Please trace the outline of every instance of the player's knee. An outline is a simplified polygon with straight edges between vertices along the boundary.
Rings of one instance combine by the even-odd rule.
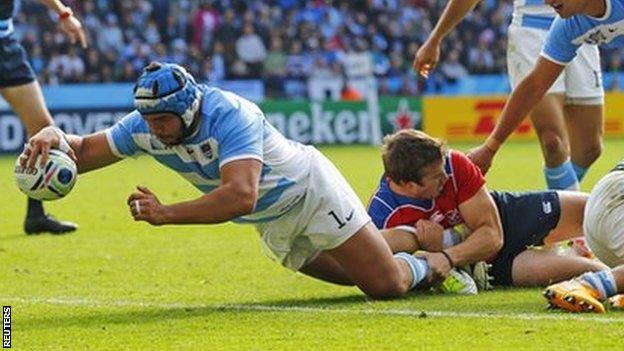
[[[547,160],[551,158],[560,158],[567,152],[567,148],[561,135],[553,131],[546,131],[541,134],[540,140],[544,151],[544,156]]]
[[[595,141],[589,144],[584,148],[582,153],[584,160],[588,166],[590,165],[598,159],[601,154],[603,149],[600,140]]]

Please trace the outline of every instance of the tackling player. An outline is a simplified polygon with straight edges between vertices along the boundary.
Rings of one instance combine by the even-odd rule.
[[[624,47],[624,0],[546,0],[547,4],[553,7],[559,16],[552,24],[541,54],[531,71],[514,89],[494,129],[483,144],[470,152],[468,157],[484,171],[488,170],[495,154],[500,146],[533,108],[543,97],[569,63],[577,56],[580,47],[585,44],[594,45],[604,45],[610,47]]]
[[[293,270],[333,283],[354,285],[373,298],[387,298],[403,295],[426,279],[427,262],[406,253],[393,254],[348,183],[330,161],[312,146],[306,146],[286,139],[267,122],[262,111],[254,104],[232,93],[197,83],[182,67],[174,64],[153,63],[146,67],[135,88],[134,99],[136,109],[107,130],[82,137],[64,134],[55,128],[45,128],[31,139],[21,158],[22,165],[33,166],[37,154],[46,154],[50,147],[59,147],[62,138],[66,138],[77,157],[77,164],[81,172],[100,168],[141,152],[152,155],[157,161],[179,173],[203,193],[200,197],[169,205],[162,204],[153,192],[141,185],[128,197],[127,205],[134,219],[155,225],[170,224],[210,224],[230,221],[253,224],[261,236],[264,244],[281,264]]]
[[[41,90],[34,73],[27,59],[25,51],[14,35],[13,18],[12,20],[15,0],[2,0],[0,5],[0,93],[23,122],[29,136],[32,136],[44,127],[53,125],[54,122],[46,106]],[[59,221],[44,212],[43,205],[39,200],[29,199],[26,219],[24,223],[24,229],[27,234],[33,234],[43,232],[49,232],[53,234],[61,234],[74,231],[78,227],[73,223]],[[68,35],[72,43],[78,41],[84,49],[87,45],[86,37],[81,24],[73,15],[71,9],[58,0],[38,0],[45,6],[59,15],[59,26],[64,33]]]
[[[561,256],[552,250],[531,248],[582,235],[583,210],[588,196],[580,192],[550,191],[520,193],[490,192],[480,171],[466,156],[453,150],[446,151],[444,144],[422,132],[413,130],[404,130],[388,136],[384,140],[382,155],[385,172],[378,188],[370,200],[368,210],[373,222],[379,229],[387,229],[384,234],[393,251],[412,252],[420,249],[428,251],[425,256],[434,277],[444,276],[452,268],[484,260],[490,261],[495,285],[544,286],[552,282],[565,280],[584,272],[605,269],[603,264],[578,256]],[[467,227],[468,235],[461,241],[448,230],[459,225]]]
[[[576,190],[591,164],[600,156],[602,135],[604,95],[601,76],[600,59],[597,47],[592,45],[582,45],[579,49],[577,57],[556,77],[554,82],[542,98],[537,100],[533,108],[527,110],[539,139],[544,159],[544,175],[548,189],[561,189]],[[549,29],[556,15],[554,10],[541,1],[521,0],[513,0],[514,11],[508,34],[507,69],[513,90],[530,71],[538,59]],[[480,0],[450,0],[432,32],[415,56],[414,69],[426,77],[439,60],[441,42]],[[488,146],[495,152],[499,144],[489,142]],[[487,166],[479,164],[485,173]]]

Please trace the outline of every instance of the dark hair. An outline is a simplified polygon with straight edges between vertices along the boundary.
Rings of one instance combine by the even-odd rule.
[[[423,168],[442,160],[446,151],[446,145],[441,140],[431,137],[424,132],[411,129],[405,129],[384,137],[382,148],[382,158],[386,176],[396,183],[412,181],[421,185],[422,175]]]

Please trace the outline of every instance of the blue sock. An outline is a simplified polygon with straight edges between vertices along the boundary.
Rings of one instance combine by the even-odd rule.
[[[395,258],[399,258],[407,262],[410,269],[412,273],[413,280],[410,286],[410,290],[412,289],[426,277],[429,270],[428,264],[426,260],[422,258],[418,258],[412,255],[405,252],[401,252],[394,255]]]
[[[585,281],[593,288],[600,293],[600,300],[603,300],[617,294],[617,289],[614,277],[610,270],[604,270],[597,272],[589,272],[582,275],[581,279]]]
[[[585,168],[578,165],[573,162],[571,162],[577,179],[579,183],[581,182],[588,170],[588,168]]]
[[[571,161],[567,159],[564,163],[557,167],[552,168],[548,167],[544,167],[544,172],[548,189],[559,190],[579,190],[579,183]]]

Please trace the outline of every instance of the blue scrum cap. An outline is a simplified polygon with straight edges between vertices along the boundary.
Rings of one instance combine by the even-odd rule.
[[[144,70],[137,82],[134,93],[134,104],[136,109],[143,115],[158,113],[173,113],[181,118],[185,128],[186,134],[190,134],[191,129],[194,125],[194,117],[199,109],[201,100],[203,93],[199,86],[191,75],[182,67],[176,64],[167,63],[151,62]]]

